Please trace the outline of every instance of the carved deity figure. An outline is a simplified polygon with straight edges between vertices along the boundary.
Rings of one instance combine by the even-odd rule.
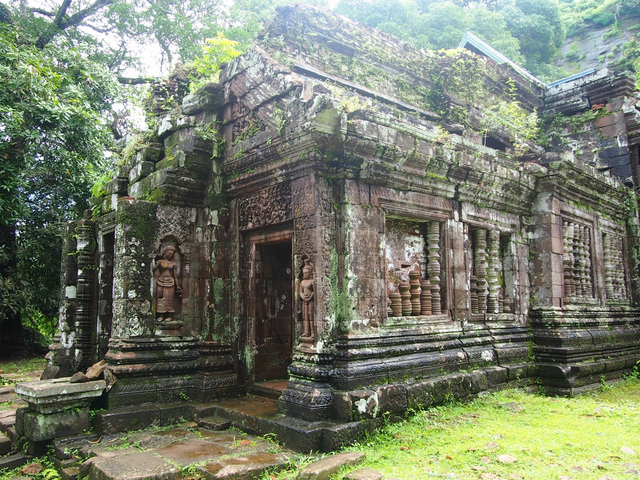
[[[157,320],[172,321],[175,313],[175,306],[174,302],[176,296],[182,297],[182,290],[177,278],[177,265],[174,259],[176,248],[170,244],[164,248],[160,257],[156,262],[154,268],[154,276],[155,290],[154,295],[156,316]]]
[[[302,275],[303,277],[299,285],[299,295],[303,302],[302,309],[303,332],[302,337],[303,340],[309,340],[313,339],[314,325],[314,282],[312,278],[312,267],[310,264],[309,259],[305,259],[303,268],[302,269]]]

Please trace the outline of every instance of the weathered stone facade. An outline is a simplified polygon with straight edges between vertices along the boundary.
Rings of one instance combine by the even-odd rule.
[[[219,81],[181,99],[181,107],[159,112],[155,141],[142,144],[95,204],[101,214],[70,226],[66,249],[59,342],[52,347],[51,360],[66,375],[104,357],[118,380],[108,394],[108,409],[144,404],[212,400],[245,393],[267,381],[289,379],[278,401],[283,413],[307,420],[333,419],[347,422],[476,393],[508,384],[540,384],[550,394],[571,395],[627,373],[640,358],[640,324],[638,304],[638,216],[634,191],[623,183],[638,185],[639,102],[631,78],[601,72],[549,88],[509,67],[470,52],[423,52],[336,15],[305,5],[281,8],[259,46],[225,66]],[[535,112],[551,114],[540,136],[524,135],[515,120]],[[504,122],[491,121],[492,105],[505,105]],[[161,287],[172,297],[158,310]]]

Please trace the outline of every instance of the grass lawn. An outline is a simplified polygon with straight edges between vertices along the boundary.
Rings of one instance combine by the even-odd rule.
[[[377,469],[389,477],[405,479],[445,478],[468,479],[623,479],[640,478],[640,382],[636,376],[616,385],[605,386],[598,391],[571,399],[546,397],[518,390],[508,390],[484,395],[471,403],[446,405],[419,412],[407,421],[391,425],[349,449],[364,452],[368,458],[361,466]]]

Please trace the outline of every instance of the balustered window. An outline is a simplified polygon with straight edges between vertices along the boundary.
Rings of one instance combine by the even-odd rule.
[[[565,303],[576,303],[592,301],[594,297],[592,264],[591,261],[592,252],[591,237],[591,229],[589,226],[569,220],[563,220],[563,269],[564,271]]]
[[[510,234],[501,234],[497,229],[485,229],[478,228],[470,230],[471,238],[471,250],[472,254],[470,259],[471,269],[470,281],[471,307],[473,314],[491,314],[512,313],[513,267],[513,261],[510,252]]]
[[[591,266],[591,227],[580,223],[565,219],[562,223],[562,239],[563,249],[562,262],[564,273],[564,293],[565,303],[577,303],[593,300],[593,272]]]
[[[431,316],[444,314],[444,294],[445,290],[443,252],[443,223],[438,221],[416,222],[402,219],[388,218],[386,226],[387,232],[386,236],[387,280],[389,307],[388,316]]]
[[[605,279],[606,299],[616,301],[624,301],[628,300],[626,280],[626,275],[627,269],[624,254],[624,241],[623,236],[612,232],[603,233],[604,261]]]

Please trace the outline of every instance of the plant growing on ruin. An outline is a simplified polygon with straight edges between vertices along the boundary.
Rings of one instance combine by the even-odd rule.
[[[242,51],[238,49],[239,42],[230,40],[223,35],[222,32],[218,32],[217,38],[207,38],[202,55],[196,58],[193,63],[196,69],[198,76],[192,80],[190,87],[191,91],[195,91],[203,85],[208,82],[217,80],[221,67],[221,65],[230,61],[243,53]]]
[[[500,100],[485,109],[485,116],[482,123],[484,128],[482,133],[486,136],[490,131],[495,130],[505,129],[509,131],[513,134],[513,143],[516,154],[520,154],[525,153],[528,149],[528,145],[523,142],[536,140],[539,133],[539,118],[536,111],[530,112],[524,109],[516,99],[516,91],[515,82],[510,78],[507,82],[509,89],[509,100]]]

